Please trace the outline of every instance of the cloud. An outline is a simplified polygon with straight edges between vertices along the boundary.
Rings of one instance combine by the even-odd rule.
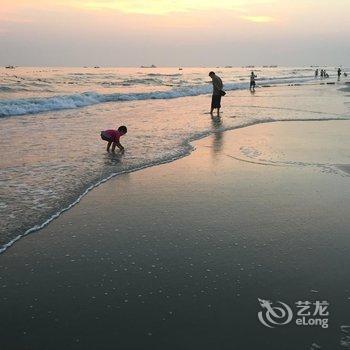
[[[174,13],[182,13],[204,11],[212,10],[213,11],[225,9],[231,11],[244,12],[247,8],[256,5],[270,3],[274,0],[257,0],[253,1],[243,0],[221,0],[219,5],[211,0],[128,0],[109,0],[89,1],[75,0],[72,4],[86,9],[95,10],[114,10],[126,13],[142,14],[149,15],[164,15]]]
[[[272,17],[268,16],[240,16],[240,18],[245,20],[248,21],[256,23],[268,23],[273,22],[276,20]]]

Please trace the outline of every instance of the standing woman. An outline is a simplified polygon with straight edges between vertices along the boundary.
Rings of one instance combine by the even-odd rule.
[[[213,88],[212,98],[211,109],[210,114],[213,115],[214,108],[215,109],[217,109],[217,115],[218,117],[220,113],[221,103],[221,97],[225,95],[225,93],[223,90],[223,83],[220,77],[216,75],[212,70],[209,74],[212,80]]]

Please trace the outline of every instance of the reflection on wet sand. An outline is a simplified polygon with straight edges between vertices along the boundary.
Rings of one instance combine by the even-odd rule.
[[[213,151],[214,155],[219,153],[222,151],[224,138],[224,134],[221,127],[222,127],[223,123],[222,118],[219,116],[213,116],[212,119],[212,127],[214,132],[213,145]]]
[[[107,166],[114,166],[120,163],[121,163],[124,153],[124,152],[119,151],[117,152],[111,152],[105,153],[104,160],[104,165]]]

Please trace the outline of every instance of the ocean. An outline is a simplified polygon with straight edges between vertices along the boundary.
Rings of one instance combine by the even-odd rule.
[[[113,176],[172,161],[189,154],[193,149],[190,142],[208,135],[218,130],[223,131],[265,122],[284,120],[321,120],[350,118],[347,90],[343,85],[345,81],[337,82],[335,67],[327,68],[331,78],[323,81],[315,80],[313,67],[253,67],[257,77],[257,92],[253,94],[248,93],[250,68],[227,67],[223,68],[51,68],[32,68],[0,69],[0,143],[2,156],[0,162],[0,252],[4,251],[20,238],[41,228],[75,204],[90,190]],[[213,121],[208,113],[212,87],[207,73],[213,69],[223,80],[227,95],[223,99],[223,113],[221,121]],[[127,124],[129,131],[120,141],[126,148],[125,154],[107,154],[99,135],[101,130],[112,128]],[[310,106],[310,100],[318,102]]]

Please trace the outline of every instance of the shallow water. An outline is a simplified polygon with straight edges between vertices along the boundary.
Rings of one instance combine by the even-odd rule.
[[[182,71],[173,68],[151,69],[17,69],[11,72],[2,70],[3,84],[13,90],[0,93],[0,114],[8,115],[0,119],[0,143],[2,154],[0,165],[0,225],[0,245],[6,244],[36,225],[40,225],[77,200],[88,188],[113,175],[173,160],[188,154],[192,150],[189,142],[219,130],[226,130],[253,124],[278,120],[341,119],[350,117],[347,92],[338,90],[343,82],[333,85],[320,85],[320,81],[310,80],[312,69],[255,69],[261,79],[260,83],[273,82],[275,86],[268,88],[258,88],[255,94],[239,89],[247,86],[248,69],[217,69],[224,79],[225,86],[233,89],[224,98],[222,120],[212,119],[207,113],[210,102],[207,68],[186,69]],[[98,138],[100,130],[114,127],[123,124],[128,125],[129,133],[121,139],[127,150],[124,155],[105,153],[105,143]],[[80,95],[88,91],[93,91],[95,99],[91,105]],[[108,100],[105,96],[115,96],[127,95],[132,99],[128,101]],[[288,86],[291,81],[306,83],[300,86]],[[73,96],[79,96],[82,105],[77,107]],[[37,113],[44,108],[59,109]],[[135,99],[136,94],[144,94],[141,100]],[[28,91],[19,90],[22,85],[28,87]],[[68,100],[61,95],[68,96],[72,104],[65,104]],[[168,95],[161,95],[159,90],[166,91]],[[182,98],[175,98],[180,90]],[[22,80],[26,83],[18,83],[15,79]],[[144,99],[154,96],[158,98]]]
[[[211,92],[210,79],[208,75],[209,70],[215,70],[224,80],[226,90],[232,90],[247,89],[249,82],[250,70],[245,68],[185,68],[181,71],[177,68],[72,68],[18,68],[14,70],[0,69],[0,117],[30,114],[58,110],[80,108],[107,102],[114,102],[159,99],[168,99],[206,94]],[[299,84],[313,81],[313,68],[261,68],[257,67],[254,71],[257,75],[257,83],[262,86],[284,84]]]
[[[291,167],[303,169],[311,169],[317,172],[327,173],[340,176],[346,177],[350,176],[350,144],[349,139],[350,125],[348,121],[336,120],[331,120],[323,122],[317,121],[316,127],[313,120],[308,123],[304,123],[302,130],[308,136],[301,145],[300,142],[300,129],[295,128],[295,122],[279,124],[275,124],[274,127],[269,126],[269,135],[263,134],[264,126],[260,126],[260,134],[253,138],[245,136],[252,132],[248,128],[240,133],[236,143],[227,156],[231,157],[237,160],[254,164],[281,167]],[[278,137],[274,137],[274,129],[278,127]],[[307,146],[307,151],[299,152]]]

